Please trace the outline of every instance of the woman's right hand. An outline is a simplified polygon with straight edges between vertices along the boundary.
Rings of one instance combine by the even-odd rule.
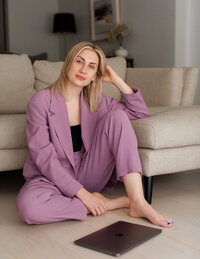
[[[94,216],[98,216],[104,214],[106,211],[105,205],[103,201],[104,200],[102,200],[93,194],[87,191],[86,189],[82,188],[74,195],[83,202],[85,206],[93,215]]]

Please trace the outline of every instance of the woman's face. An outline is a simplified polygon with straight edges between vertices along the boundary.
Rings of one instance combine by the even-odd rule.
[[[79,54],[73,62],[68,72],[68,81],[74,85],[83,87],[87,85],[92,81],[95,79],[98,67],[99,62],[99,58],[96,52],[92,50],[88,49],[85,49]]]

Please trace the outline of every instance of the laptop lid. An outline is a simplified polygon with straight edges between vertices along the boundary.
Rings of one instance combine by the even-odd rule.
[[[127,222],[123,221],[119,221],[115,223],[97,231],[84,237],[74,241],[75,244],[81,246],[101,252],[111,255],[115,256],[119,256],[133,248],[137,246],[154,237],[162,232],[162,230]]]

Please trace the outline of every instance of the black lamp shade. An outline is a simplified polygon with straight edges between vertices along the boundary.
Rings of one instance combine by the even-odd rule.
[[[54,33],[59,32],[71,32],[75,33],[76,31],[76,27],[74,15],[70,13],[58,13],[54,15],[54,19],[53,30]]]

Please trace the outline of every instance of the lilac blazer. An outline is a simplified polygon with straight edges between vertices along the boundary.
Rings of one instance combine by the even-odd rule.
[[[75,180],[75,170],[71,134],[66,103],[65,99],[62,94],[57,98],[51,93],[49,89],[44,89],[33,96],[28,104],[27,110],[26,133],[29,152],[24,166],[23,173],[26,180],[36,177],[41,176],[54,183],[61,191],[66,196],[73,197],[75,194],[82,186],[79,182]],[[130,119],[133,120],[149,116],[149,112],[138,88],[133,88],[135,94],[123,94],[124,102],[120,102],[110,98],[103,93],[99,107],[98,112],[91,112],[81,91],[81,120],[82,138],[86,153],[90,145],[90,141],[95,131],[96,125],[105,113],[112,109],[120,109],[124,110]]]

